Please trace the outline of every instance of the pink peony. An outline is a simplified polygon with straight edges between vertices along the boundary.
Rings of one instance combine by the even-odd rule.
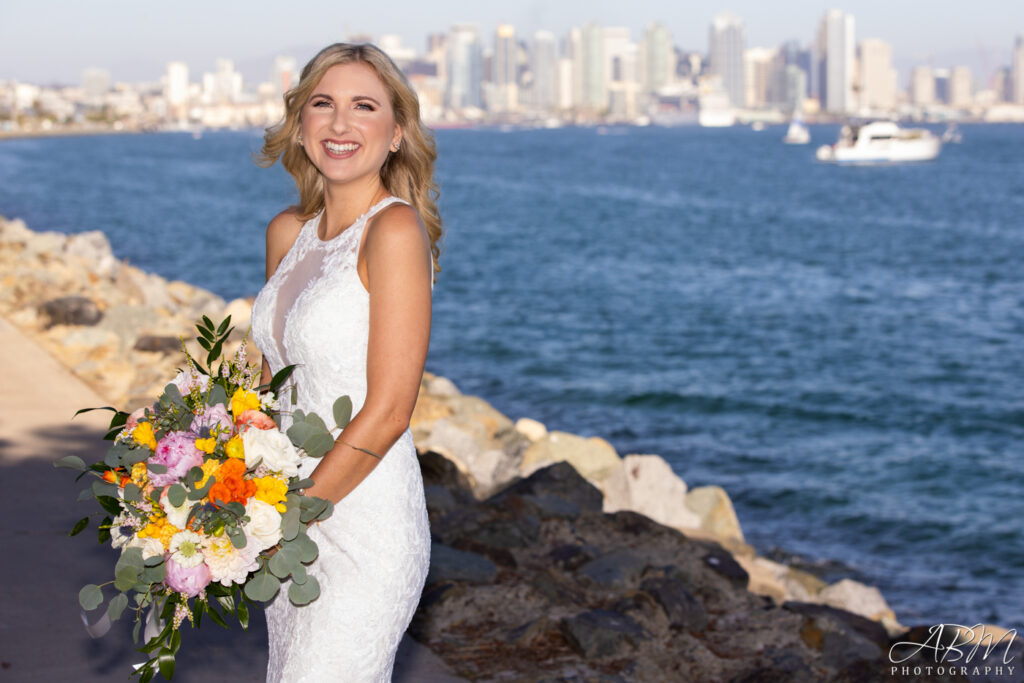
[[[140,419],[144,417],[146,409],[153,410],[153,406],[144,406],[133,411],[128,417],[125,426],[125,430],[130,433],[137,425]]]
[[[244,431],[244,428],[251,426],[257,429],[266,430],[277,429],[277,425],[271,417],[257,410],[250,409],[244,411],[235,419],[240,432]]]
[[[193,389],[197,388],[202,392],[206,392],[209,388],[210,379],[209,376],[195,371],[190,368],[186,368],[177,375],[171,383],[174,384],[182,395],[188,395]]]
[[[225,435],[230,435],[232,431],[232,421],[225,404],[219,403],[212,406],[205,407],[205,409],[193,419],[190,427],[190,431],[197,435],[201,433],[201,428],[207,428],[212,432],[214,427],[218,425],[221,427],[220,434]]]
[[[168,587],[177,592],[182,593],[190,597],[195,597],[211,582],[212,576],[209,568],[205,563],[201,562],[194,567],[188,568],[182,566],[172,558],[168,558],[165,563],[166,571],[164,582]]]
[[[201,466],[204,459],[203,453],[196,448],[194,444],[195,435],[185,432],[175,431],[167,434],[158,442],[154,455],[149,459],[150,463],[165,465],[168,470],[164,473],[150,473],[150,482],[157,487],[163,487],[180,481],[189,470],[193,467]]]

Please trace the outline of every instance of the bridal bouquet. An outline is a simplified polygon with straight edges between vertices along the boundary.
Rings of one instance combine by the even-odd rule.
[[[271,601],[287,580],[289,601],[301,607],[319,597],[319,583],[306,569],[318,556],[318,548],[306,533],[307,525],[330,516],[334,507],[328,500],[302,495],[311,480],[300,480],[298,465],[303,456],[321,457],[335,444],[330,432],[318,415],[296,411],[287,434],[280,430],[277,394],[295,366],[284,368],[264,385],[256,386],[257,369],[246,362],[245,341],[232,359],[225,359],[213,370],[231,329],[229,317],[217,326],[206,316],[198,326],[198,344],[208,353],[204,367],[186,351],[186,368],[169,383],[155,404],[130,414],[108,407],[114,414],[106,438],[114,442],[102,462],[87,464],[77,456],[64,457],[54,465],[78,470],[93,480],[78,500],[96,499],[104,516],[98,527],[99,540],[121,551],[109,582],[84,586],[78,595],[83,610],[96,610],[110,597],[101,619],[87,629],[97,638],[128,610],[136,619],[133,638],[149,659],[135,669],[145,683],[157,673],[171,680],[181,640],[180,626],[186,619],[197,629],[204,615],[224,628],[231,616],[247,629],[250,605]],[[344,395],[334,404],[334,418],[340,428],[348,423],[353,405]],[[87,528],[91,517],[82,518],[71,531],[72,537]]]

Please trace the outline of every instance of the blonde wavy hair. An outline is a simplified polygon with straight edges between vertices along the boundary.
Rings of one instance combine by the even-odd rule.
[[[337,43],[323,49],[304,66],[299,83],[284,95],[285,115],[283,120],[266,130],[263,147],[256,160],[261,166],[268,167],[279,161],[295,180],[299,191],[299,202],[296,208],[302,218],[308,219],[325,207],[323,178],[298,143],[301,110],[326,72],[333,66],[356,62],[362,63],[372,68],[389,93],[396,122],[402,129],[402,139],[399,151],[390,153],[380,171],[382,183],[389,193],[407,201],[417,210],[425,225],[430,241],[435,274],[441,270],[438,261],[440,254],[439,240],[442,234],[441,219],[437,208],[438,186],[432,174],[437,155],[433,133],[421,122],[418,98],[402,72],[384,52],[374,45]]]

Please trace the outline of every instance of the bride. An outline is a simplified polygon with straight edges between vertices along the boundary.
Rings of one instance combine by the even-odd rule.
[[[441,227],[432,172],[437,150],[429,131],[421,124],[417,97],[399,70],[382,51],[371,45],[335,44],[324,49],[304,67],[299,84],[285,95],[286,115],[280,123],[267,131],[261,159],[268,166],[279,160],[298,183],[299,203],[276,216],[267,228],[266,283],[253,304],[252,336],[264,355],[264,377],[295,363],[296,400],[289,404],[289,391],[282,391],[282,412],[304,409],[329,419],[334,401],[343,394],[352,398],[354,418],[336,437],[335,446],[321,460],[305,459],[299,473],[315,481],[304,493],[334,501],[334,515],[309,531],[321,554],[309,570],[321,583],[321,596],[311,604],[297,609],[282,591],[267,609],[270,654],[267,682],[390,681],[397,646],[416,609],[429,567],[430,537],[421,475],[409,425],[428,349],[432,291]]]

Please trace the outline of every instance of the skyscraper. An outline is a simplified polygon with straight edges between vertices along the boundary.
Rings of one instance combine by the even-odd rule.
[[[548,31],[540,30],[534,34],[531,53],[531,70],[533,75],[532,92],[532,102],[534,107],[543,111],[551,111],[557,108],[558,100],[558,75],[559,63],[555,38],[553,34]]]
[[[580,34],[580,71],[579,75],[580,87],[580,106],[595,112],[600,112],[606,109],[608,100],[607,89],[608,74],[605,53],[605,35],[602,27],[594,22],[589,22],[582,27]]]
[[[1024,35],[1018,35],[1015,42],[1013,57],[1011,77],[1012,102],[1020,105],[1024,105]]]
[[[710,72],[721,78],[723,88],[734,107],[745,107],[746,97],[744,54],[746,39],[746,32],[742,20],[732,13],[724,12],[714,16],[710,30]]]
[[[480,108],[482,104],[482,46],[476,26],[471,24],[460,24],[453,27],[449,35],[447,50],[447,85],[445,97],[445,106],[451,109],[460,109],[468,107]]]
[[[929,106],[935,104],[936,100],[935,83],[934,73],[931,67],[925,66],[918,66],[913,69],[911,76],[911,102],[916,105],[921,106]]]
[[[650,94],[673,82],[675,73],[676,64],[675,51],[670,33],[664,25],[659,23],[652,23],[646,28],[642,44],[639,68],[641,73],[642,89],[645,94]]]
[[[514,26],[506,24],[497,26],[495,37],[493,71],[493,102],[488,103],[491,110],[501,112],[514,111],[518,106],[518,47]]]
[[[892,62],[892,48],[890,44],[878,39],[866,39],[860,42],[859,53],[860,106],[869,110],[890,110],[894,108],[897,88],[897,74]]]
[[[175,61],[167,63],[166,81],[164,85],[164,96],[169,107],[173,109],[178,109],[187,105],[189,93],[189,72],[187,64]],[[180,117],[180,111],[176,114]]]
[[[296,59],[294,57],[285,55],[279,55],[274,58],[272,76],[272,84],[277,94],[283,94],[297,84],[299,76]]]
[[[952,69],[950,77],[949,92],[949,105],[956,108],[966,108],[970,107],[973,101],[973,81],[971,72],[969,68],[965,66],[957,66]]]
[[[825,110],[835,113],[850,113],[856,110],[856,102],[854,84],[855,66],[855,27],[853,15],[842,11],[833,9],[828,11],[823,18],[819,35],[819,53],[823,61],[821,72],[824,82],[821,90]]]

